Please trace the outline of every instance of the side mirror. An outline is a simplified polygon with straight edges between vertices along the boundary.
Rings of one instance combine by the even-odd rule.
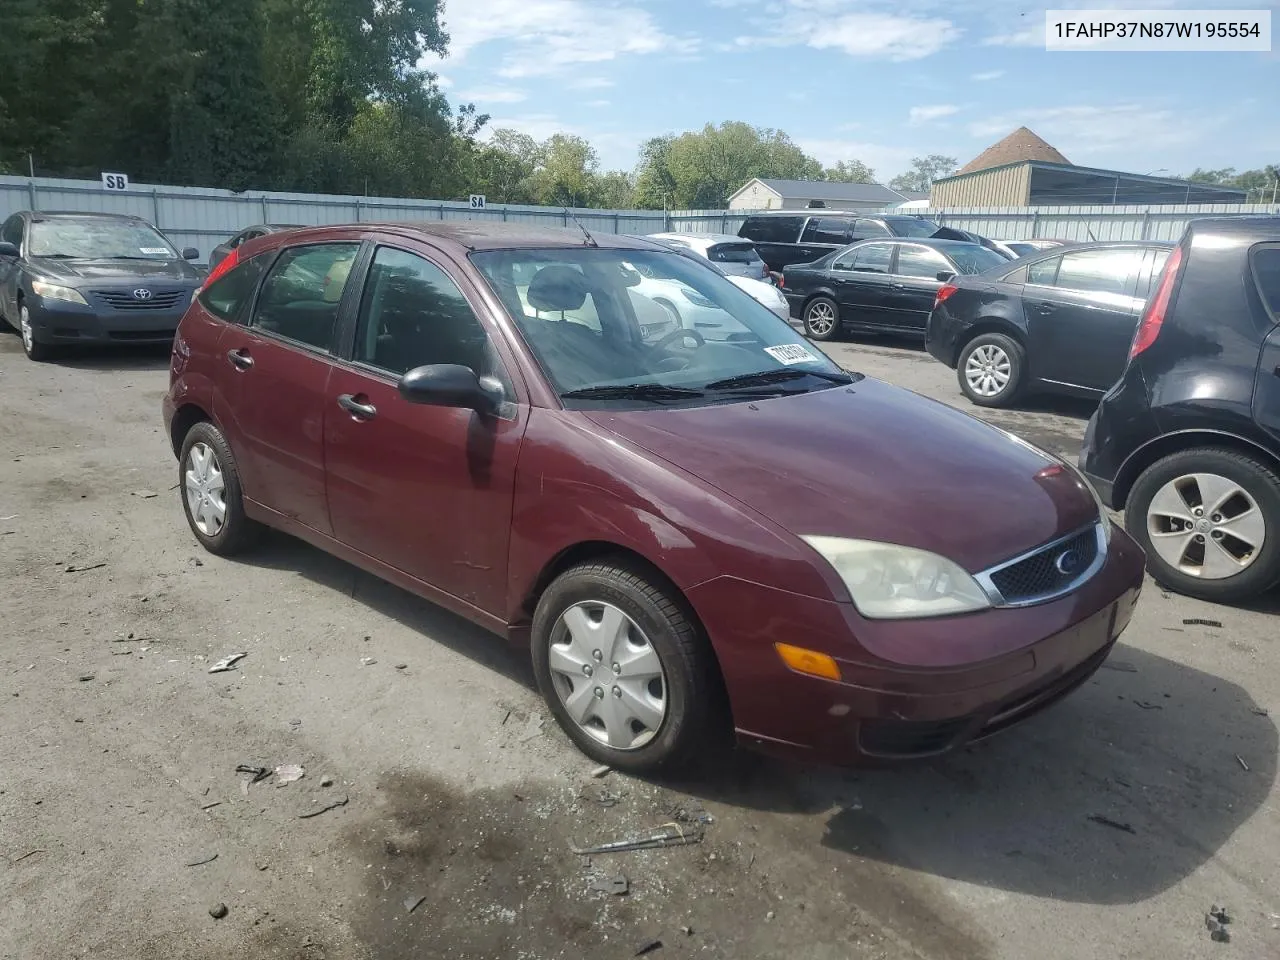
[[[0,241],[0,257],[16,258],[20,256],[19,248],[13,244],[9,242]]]
[[[497,411],[504,398],[501,384],[492,377],[479,378],[471,367],[453,364],[431,364],[412,369],[403,375],[398,386],[399,393],[408,402],[417,404],[470,409],[482,414],[491,414]]]
[[[182,257],[184,260],[191,261],[198,259],[200,255],[198,249],[193,247],[188,247],[183,249],[182,253]]]
[[[937,272],[936,279],[941,282],[947,282],[954,278],[957,274],[953,271],[947,270]]]

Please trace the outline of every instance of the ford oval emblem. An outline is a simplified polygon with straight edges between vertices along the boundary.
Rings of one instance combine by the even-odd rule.
[[[1069,549],[1060,554],[1056,559],[1054,563],[1055,567],[1059,573],[1065,576],[1072,576],[1080,571],[1082,558],[1078,551],[1073,549]]]
[[[132,291],[132,295],[135,300],[142,301],[149,301],[153,296],[152,291],[146,288],[140,288]]]

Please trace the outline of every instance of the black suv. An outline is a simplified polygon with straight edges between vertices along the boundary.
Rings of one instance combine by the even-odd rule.
[[[59,344],[171,342],[177,326],[204,274],[188,262],[200,256],[193,247],[179,253],[153,225],[138,217],[91,213],[19,212],[0,224],[0,318],[21,333],[24,350],[31,360],[50,360]]]
[[[1280,582],[1280,216],[1194,220],[1169,257],[1136,330],[1123,376],[1103,398],[1087,429],[1079,464],[1110,507],[1125,511],[1125,526],[1146,551],[1151,574],[1168,588],[1207,600],[1232,603],[1255,595]]]
[[[737,235],[752,241],[761,257],[772,271],[781,272],[787,265],[810,262],[858,240],[880,237],[930,238],[941,230],[935,222],[923,218],[904,215],[860,215],[856,213],[824,210],[813,215],[803,211],[784,211],[754,214],[747,217]],[[967,239],[959,236],[947,236],[951,239]]]

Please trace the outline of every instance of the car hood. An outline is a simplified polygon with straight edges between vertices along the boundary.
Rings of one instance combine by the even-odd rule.
[[[828,535],[895,543],[936,552],[975,573],[1098,519],[1094,498],[1075,476],[1047,454],[1008,433],[921,395],[868,378],[853,384],[795,396],[694,408],[584,412],[594,423],[721,490],[796,535]]]
[[[31,272],[60,283],[75,285],[76,281],[101,282],[117,281],[128,282],[140,280],[197,281],[201,274],[187,261],[154,261],[107,259],[99,260],[72,260],[33,258],[27,263]]]
[[[726,279],[761,303],[768,305],[781,301],[785,304],[785,299],[775,286],[764,281],[737,275],[729,275]]]

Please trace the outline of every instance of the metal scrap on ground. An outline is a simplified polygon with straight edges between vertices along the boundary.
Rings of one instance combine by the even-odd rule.
[[[1117,821],[1102,815],[1092,814],[1087,817],[1088,820],[1111,828],[1131,834],[1136,834],[1134,828],[1129,824]]]
[[[301,779],[305,774],[303,767],[293,764],[277,766],[274,771],[277,778],[277,783],[282,785],[292,783]]]
[[[704,834],[701,826],[671,823],[650,834],[636,838],[610,842],[596,846],[581,848],[571,845],[571,851],[577,855],[589,855],[688,845],[701,842]]]
[[[242,652],[227,656],[215,663],[208,671],[211,674],[222,672],[226,672],[234,669],[239,660],[247,657],[247,652]]]
[[[344,795],[341,799],[328,804],[315,810],[297,815],[299,819],[307,819],[315,817],[332,810],[347,805],[349,798]]]
[[[1223,628],[1222,622],[1216,620],[1199,618],[1184,618],[1182,622],[1185,625],[1196,625],[1214,628]]]

